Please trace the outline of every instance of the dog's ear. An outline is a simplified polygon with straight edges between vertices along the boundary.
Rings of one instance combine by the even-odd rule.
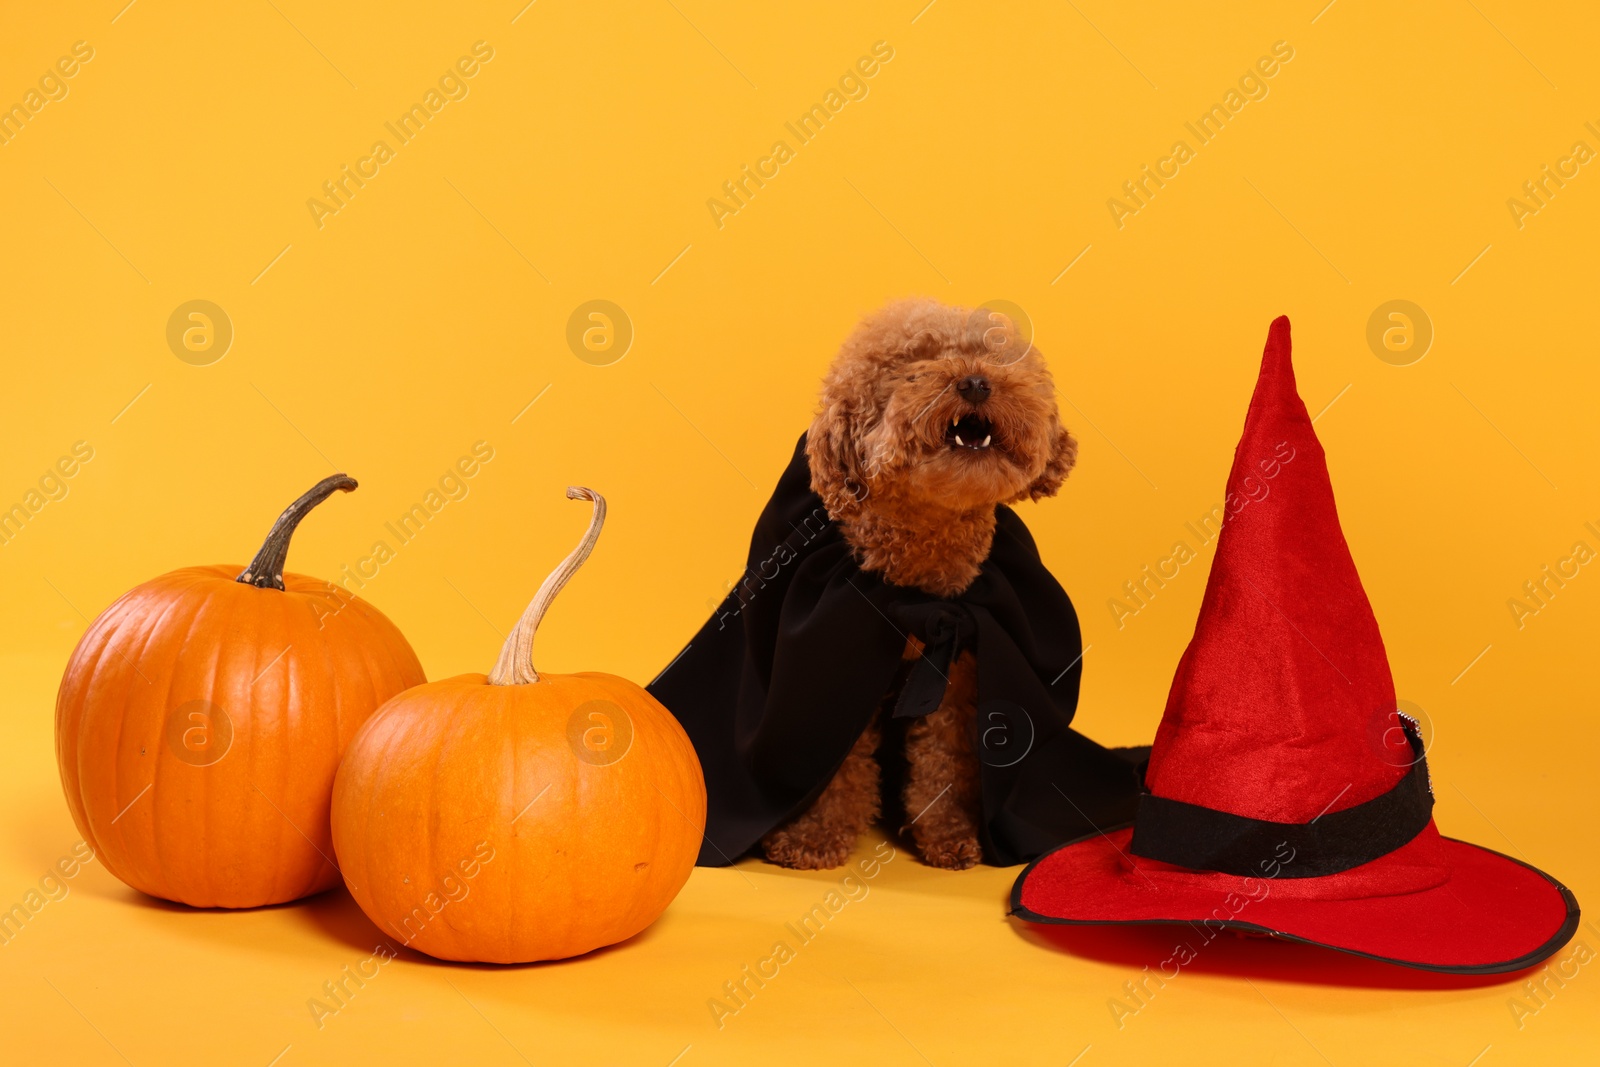
[[[1017,500],[1026,498],[1035,501],[1055,495],[1075,464],[1078,446],[1076,438],[1054,417],[1052,423],[1054,441],[1050,457],[1038,478],[1022,493],[1018,495]]]
[[[816,416],[808,432],[806,448],[811,477],[811,487],[821,498],[828,513],[837,521],[853,513],[866,494],[856,445],[853,418],[845,405],[825,398],[823,408]]]

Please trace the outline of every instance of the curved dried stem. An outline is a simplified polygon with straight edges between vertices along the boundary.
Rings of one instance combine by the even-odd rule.
[[[538,626],[555,597],[583,564],[598,540],[606,515],[606,502],[600,494],[585,487],[568,487],[566,496],[570,499],[592,501],[593,509],[590,524],[580,543],[544,581],[504,644],[497,661],[488,678],[489,683],[495,685],[532,684],[540,679],[532,661],[532,646]]]
[[[270,529],[262,545],[249,565],[234,579],[239,583],[280,590],[284,590],[283,573],[290,541],[297,526],[308,513],[336,491],[351,492],[359,486],[356,480],[339,472],[322,480],[286,508]]]

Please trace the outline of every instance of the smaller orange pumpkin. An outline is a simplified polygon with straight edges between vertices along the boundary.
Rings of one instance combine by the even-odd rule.
[[[397,696],[379,709],[353,740],[336,778],[332,816],[334,845],[350,891],[362,909],[384,932],[429,955],[452,960],[511,963],[570,957],[627,939],[657,920],[693,870],[705,825],[707,792],[692,744],[674,717],[640,686],[610,674],[539,675],[530,661],[533,636],[549,603],[588,556],[605,520],[605,501],[590,489],[572,488],[567,496],[594,502],[592,522],[579,547],[547,578],[504,645],[491,675],[470,674],[424,685]]]
[[[78,831],[115,876],[144,893],[196,906],[241,908],[290,901],[337,885],[328,814],[334,775],[345,746],[363,721],[387,698],[426,679],[420,664],[401,632],[376,608],[330,583],[283,571],[291,536],[299,522],[331,493],[356,489],[356,481],[340,473],[320,482],[283,511],[250,564],[182,568],[146,582],[118,598],[85,632],[67,665],[56,703],[56,748],[64,792]]]

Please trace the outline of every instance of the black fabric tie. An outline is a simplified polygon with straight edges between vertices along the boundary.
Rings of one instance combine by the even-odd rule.
[[[951,666],[960,650],[971,646],[977,627],[970,611],[960,604],[944,601],[894,605],[889,612],[897,625],[923,642],[922,656],[914,663],[903,685],[893,713],[893,718],[909,718],[926,716],[939,708],[944,695]]]

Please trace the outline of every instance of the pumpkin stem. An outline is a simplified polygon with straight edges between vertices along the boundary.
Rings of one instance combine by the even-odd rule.
[[[322,480],[287,507],[274,523],[260,548],[248,566],[236,578],[237,582],[263,588],[284,590],[283,571],[291,537],[301,520],[315,507],[336,491],[348,492],[358,488],[358,482],[343,473],[337,473]]]
[[[597,541],[606,516],[606,501],[599,493],[585,487],[569,487],[566,492],[568,499],[592,501],[593,509],[589,527],[578,545],[546,578],[504,644],[494,668],[488,676],[489,684],[508,685],[536,683],[540,678],[532,663],[532,645],[536,630],[554,598],[586,560]]]

